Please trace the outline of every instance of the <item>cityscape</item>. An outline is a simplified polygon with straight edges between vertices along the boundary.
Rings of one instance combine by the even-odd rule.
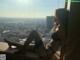
[[[24,44],[24,43],[32,30],[37,30],[41,37],[44,43],[45,44],[46,44],[50,41],[51,37],[49,33],[52,28],[53,28],[53,24],[54,20],[53,18],[55,17],[52,16],[47,16],[46,19],[39,19],[41,18],[37,19],[33,19],[21,18],[22,19],[18,18],[1,18],[0,21],[0,41],[4,41],[2,40],[6,39],[10,41],[15,43]]]
[[[62,8],[64,7],[65,1],[66,0],[62,0],[58,5],[57,1],[58,3],[58,0],[11,0],[5,1],[7,0],[1,0],[0,3],[0,8],[1,6],[0,13],[0,41],[4,41],[4,39],[6,39],[12,42],[23,44],[23,41],[27,41],[26,40],[32,30],[37,30],[39,33],[44,43],[45,40],[45,44],[49,42],[51,38],[50,30],[51,32],[51,30],[54,26],[53,22],[54,24],[55,9],[59,7]],[[55,2],[54,4],[52,3]]]

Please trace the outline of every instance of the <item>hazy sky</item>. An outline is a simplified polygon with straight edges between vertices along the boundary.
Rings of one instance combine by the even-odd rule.
[[[46,16],[49,16],[49,15],[54,15],[54,12],[56,8],[61,7],[61,8],[64,7],[65,4],[64,3],[65,0],[0,0],[0,17],[10,17],[10,18],[15,17],[15,18],[45,18]],[[59,4],[58,4],[58,1],[59,1]],[[59,5],[59,6],[58,6]]]

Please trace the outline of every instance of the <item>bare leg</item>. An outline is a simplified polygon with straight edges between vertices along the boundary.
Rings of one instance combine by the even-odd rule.
[[[9,41],[5,39],[3,40],[9,44],[9,46],[14,45],[17,46],[18,48],[21,48],[19,51],[21,52],[21,51],[24,51],[25,50],[25,52],[28,45],[33,41],[33,38],[35,40],[35,45],[36,45],[36,47],[39,47],[43,43],[41,38],[39,34],[36,30],[33,30],[28,37],[24,45],[22,46],[22,45],[15,43]],[[22,47],[22,48],[21,47]]]
[[[24,44],[23,48],[26,48],[33,40],[34,38],[35,43],[36,43],[41,40],[42,42],[42,40],[37,31],[35,30],[33,30],[28,37],[25,43]]]
[[[26,41],[24,45],[24,47],[27,47],[33,40],[34,38],[35,44],[36,45],[38,45],[40,42],[43,43],[41,38],[39,34],[36,30],[33,30],[30,34]]]
[[[33,30],[28,37],[26,41],[23,46],[18,52],[24,52],[22,53],[26,52],[26,49],[28,46],[33,40],[33,38],[36,44],[34,45],[39,45],[41,44],[37,44],[41,42],[42,43],[43,43],[42,40],[37,31],[35,30]],[[42,45],[45,46],[43,44]]]

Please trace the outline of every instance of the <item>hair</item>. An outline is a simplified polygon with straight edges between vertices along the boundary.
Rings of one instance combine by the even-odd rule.
[[[64,29],[66,34],[67,34],[67,30],[68,20],[69,13],[66,9],[62,8],[60,9],[56,9],[56,16],[59,20],[61,25],[62,25]]]

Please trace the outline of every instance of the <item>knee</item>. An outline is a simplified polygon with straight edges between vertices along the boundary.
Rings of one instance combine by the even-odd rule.
[[[37,33],[37,31],[35,30],[32,31],[33,33]]]
[[[34,34],[39,33],[35,30],[34,30],[30,33],[36,33]]]

